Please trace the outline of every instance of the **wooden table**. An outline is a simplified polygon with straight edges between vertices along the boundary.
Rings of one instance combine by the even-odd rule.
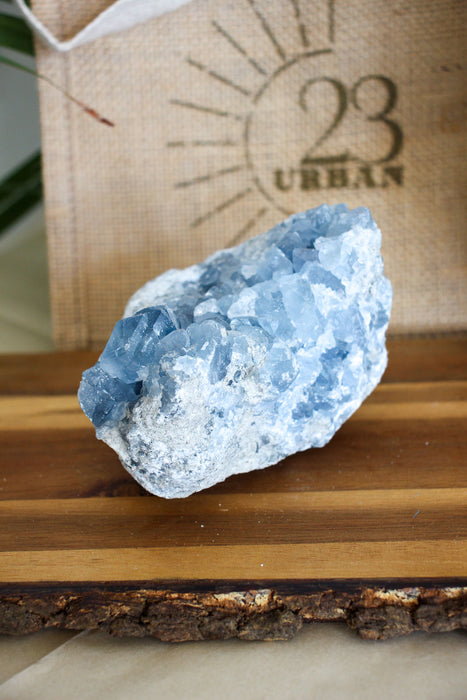
[[[467,339],[392,340],[389,344],[389,365],[383,382],[326,447],[299,453],[266,470],[235,476],[210,489],[185,499],[165,500],[145,493],[125,471],[111,449],[95,439],[92,427],[78,407],[76,392],[81,372],[96,360],[95,352],[0,356],[0,632],[23,634],[47,627],[106,630],[115,635],[151,635],[170,641],[214,638],[287,639],[305,622],[324,620],[344,621],[364,637],[377,639],[418,630],[437,631],[467,627],[467,468],[466,432],[467,400]]]

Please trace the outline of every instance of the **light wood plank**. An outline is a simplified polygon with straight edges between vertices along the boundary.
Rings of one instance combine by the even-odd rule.
[[[29,430],[48,430],[52,428],[61,430],[82,428],[92,430],[92,426],[89,420],[81,410],[76,396],[18,396],[0,397],[0,431]]]
[[[53,572],[60,572],[60,582],[135,581],[148,581],[181,580],[204,580],[233,581],[266,579],[279,581],[301,579],[310,580],[363,578],[459,578],[467,575],[467,541],[448,539],[418,542],[368,542],[285,545],[249,545],[206,547],[180,547],[67,550],[8,552],[0,553],[0,580],[5,583],[58,581]]]
[[[353,600],[352,585],[405,587],[431,581],[434,596],[442,589],[434,604],[447,629],[452,623],[452,608],[442,602],[450,587],[467,578],[467,408],[466,339],[389,342],[389,367],[382,383],[326,447],[299,453],[268,469],[235,476],[191,498],[167,501],[147,494],[123,469],[115,453],[95,437],[93,427],[79,409],[75,394],[82,369],[93,363],[96,355],[77,353],[0,360],[0,586],[11,629],[35,630],[37,605],[42,606],[44,624],[56,619],[56,599],[66,588],[83,592],[85,616],[77,602],[73,624],[88,627],[106,605],[113,606],[112,584],[126,591],[135,586],[150,589],[178,587],[192,592],[202,585],[232,590],[266,585],[290,592],[323,585],[336,596],[342,591]],[[372,628],[392,628],[392,614],[377,607]],[[461,626],[461,612],[457,608],[456,626]],[[169,612],[164,624],[174,626]],[[186,635],[184,618],[178,623]],[[16,596],[13,614],[11,595]],[[413,630],[412,617],[406,630]],[[98,589],[100,599],[91,598]]]
[[[354,421],[381,421],[395,419],[414,419],[435,420],[454,417],[467,418],[467,381],[457,381],[448,383],[428,384],[406,383],[402,385],[381,385],[377,387],[370,401],[364,403],[350,419]],[[76,396],[14,396],[0,397],[0,431],[28,430],[63,430],[85,428],[93,429],[90,422],[81,410]]]

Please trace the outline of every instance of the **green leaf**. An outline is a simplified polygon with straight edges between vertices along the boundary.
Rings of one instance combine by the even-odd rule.
[[[0,46],[18,51],[30,55],[34,55],[34,47],[32,33],[23,19],[8,14],[0,13]]]
[[[0,63],[2,62],[8,65],[16,68],[35,76],[37,79],[45,81],[59,91],[68,99],[76,104],[81,109],[94,119],[101,123],[111,127],[115,127],[115,123],[97,112],[94,108],[82,102],[58,85],[47,76],[39,73],[35,70],[13,60],[5,57],[0,54]]]
[[[0,183],[0,235],[13,223],[39,202],[42,198],[41,153],[37,152],[4,178]]]
[[[0,62],[28,73],[38,78],[41,77],[35,70],[17,62],[0,54]]]

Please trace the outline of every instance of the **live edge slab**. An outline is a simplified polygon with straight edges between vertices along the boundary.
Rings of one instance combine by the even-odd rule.
[[[382,384],[326,447],[298,454],[269,469],[234,477],[208,490],[185,499],[168,501],[145,493],[124,470],[112,450],[95,439],[93,428],[77,406],[76,393],[81,371],[96,361],[95,352],[0,356],[0,633],[25,634],[49,627],[72,629],[102,629],[114,635],[154,636],[168,642],[235,637],[246,639],[289,639],[308,621],[344,621],[364,638],[381,639],[418,630],[445,631],[467,627],[467,367],[467,341],[463,338],[394,340],[389,343],[389,365]]]

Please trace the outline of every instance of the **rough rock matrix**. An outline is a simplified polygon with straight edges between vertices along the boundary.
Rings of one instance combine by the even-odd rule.
[[[349,211],[345,205],[325,206],[294,215],[268,232],[231,249],[218,251],[202,263],[183,270],[170,270],[143,286],[130,300],[96,365],[84,372],[78,395],[83,410],[95,425],[97,436],[115,449],[126,469],[150,492],[166,497],[183,497],[217,483],[232,474],[266,467],[297,451],[325,445],[379,382],[387,363],[385,340],[392,298],[391,284],[383,275],[380,232],[366,207]]]

